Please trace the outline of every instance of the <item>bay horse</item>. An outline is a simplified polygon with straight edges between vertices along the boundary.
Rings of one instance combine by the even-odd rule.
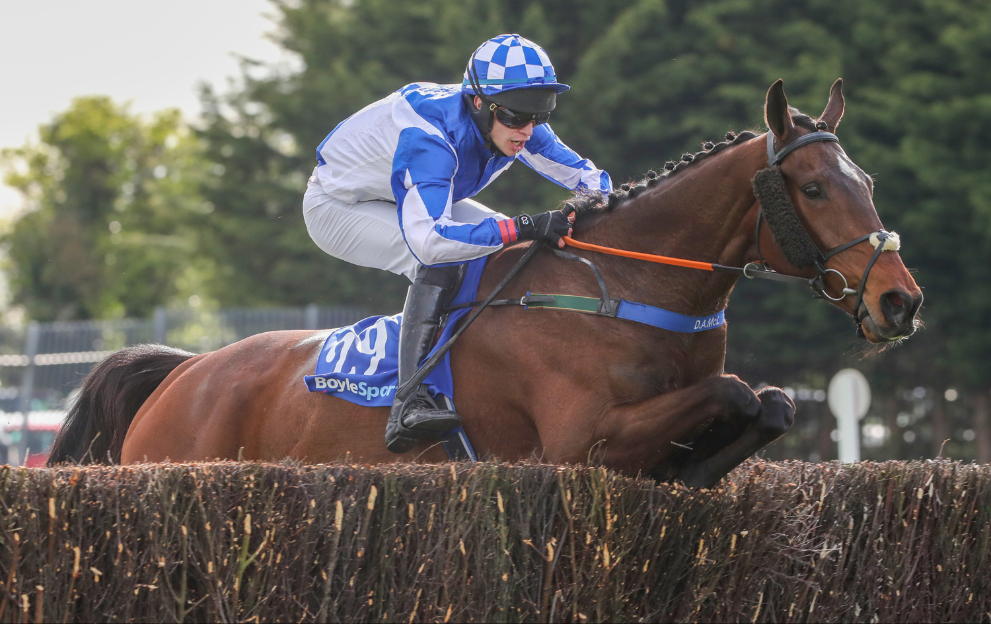
[[[619,319],[557,311],[526,312],[506,307],[486,309],[450,351],[457,407],[479,458],[511,461],[535,458],[554,463],[594,462],[628,474],[645,474],[708,487],[793,425],[795,405],[778,387],[756,392],[734,375],[724,374],[726,326],[695,333],[678,333]],[[866,243],[869,233],[884,232],[872,202],[873,180],[849,159],[833,135],[845,109],[840,80],[835,83],[819,121],[789,108],[780,79],[767,92],[764,117],[773,137],[743,132],[705,150],[604,198],[580,196],[573,238],[586,243],[740,267],[759,260],[784,274],[813,279],[818,271],[795,260],[795,237],[807,236],[818,249],[831,249],[828,271],[819,270],[823,293],[855,319],[863,336],[873,344],[901,340],[914,332],[923,295],[896,252],[881,254]],[[157,345],[130,346],[110,356],[87,377],[54,446],[50,461],[116,462],[291,459],[311,463],[341,460],[366,463],[447,461],[441,445],[425,443],[404,455],[388,453],[382,440],[389,408],[362,407],[328,395],[308,392],[301,379],[312,372],[328,331],[277,331],[253,336],[214,352],[196,355]],[[711,315],[724,309],[738,276],[655,264],[578,249],[568,250],[597,264],[613,295],[688,315]],[[587,266],[561,258],[542,248],[503,293],[516,298],[532,291],[597,297],[600,291]],[[753,179],[768,166],[768,152],[802,145],[780,164],[780,198],[793,204],[799,231],[774,227],[766,206],[763,225]],[[489,258],[478,292],[487,293],[527,250],[527,243],[507,248]],[[818,140],[807,135],[827,131],[833,140]],[[838,297],[844,288],[860,297]]]

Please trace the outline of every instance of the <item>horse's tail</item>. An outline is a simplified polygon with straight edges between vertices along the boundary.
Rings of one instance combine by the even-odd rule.
[[[47,464],[52,465],[64,462],[93,463],[120,463],[125,435],[135,415],[146,400],[172,371],[195,354],[156,344],[143,344],[124,348],[110,355],[92,370],[83,381],[80,391],[55,439]]]

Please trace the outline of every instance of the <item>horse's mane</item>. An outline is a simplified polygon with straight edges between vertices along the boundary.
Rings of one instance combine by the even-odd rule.
[[[702,144],[702,150],[694,154],[688,153],[683,154],[680,161],[669,161],[665,163],[660,174],[651,169],[638,180],[622,184],[607,195],[600,192],[578,191],[565,202],[573,207],[576,213],[576,225],[585,224],[596,217],[606,214],[629,201],[634,199],[649,189],[666,182],[678,173],[707,158],[715,155],[728,148],[746,142],[759,135],[751,131],[745,131],[738,134],[731,132],[726,133],[724,141],[716,143],[708,140]],[[816,131],[815,119],[789,106],[793,121],[796,125],[811,131]]]

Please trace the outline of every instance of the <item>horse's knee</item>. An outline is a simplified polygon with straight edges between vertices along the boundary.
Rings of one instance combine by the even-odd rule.
[[[796,408],[793,401],[781,389],[774,387],[766,387],[757,394],[761,407],[760,414],[756,422],[756,426],[763,436],[775,439],[787,432],[793,426]]]
[[[792,400],[778,388],[766,388],[755,394],[741,382],[737,382],[745,387],[757,403],[758,413],[754,419],[745,423],[727,423],[709,432],[711,436],[700,438],[698,451],[689,456],[678,468],[677,477],[690,487],[712,487],[724,476],[748,457],[785,433],[794,423],[795,406]]]
[[[721,414],[717,417],[721,420],[728,420],[742,417],[747,420],[755,418],[762,410],[762,402],[750,387],[734,375],[724,375],[718,379],[714,392],[714,398],[718,403]]]

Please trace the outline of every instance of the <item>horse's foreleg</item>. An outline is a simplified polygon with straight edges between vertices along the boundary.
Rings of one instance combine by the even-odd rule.
[[[785,433],[794,423],[795,404],[781,389],[772,387],[761,390],[758,394],[761,407],[759,414],[745,426],[740,434],[714,452],[705,452],[700,446],[698,455],[689,455],[686,462],[677,468],[676,477],[691,487],[711,487],[737,466],[759,450]],[[720,433],[717,426],[700,436],[699,443],[713,448],[712,440],[725,438],[725,432]]]
[[[749,387],[732,374],[708,379],[692,386],[666,393],[635,404],[622,405],[612,408],[601,420],[595,430],[594,442],[590,458],[612,468],[628,473],[649,472],[685,449],[682,442],[697,436],[715,422],[751,422],[761,411],[761,401]],[[573,458],[582,462],[588,458]]]

